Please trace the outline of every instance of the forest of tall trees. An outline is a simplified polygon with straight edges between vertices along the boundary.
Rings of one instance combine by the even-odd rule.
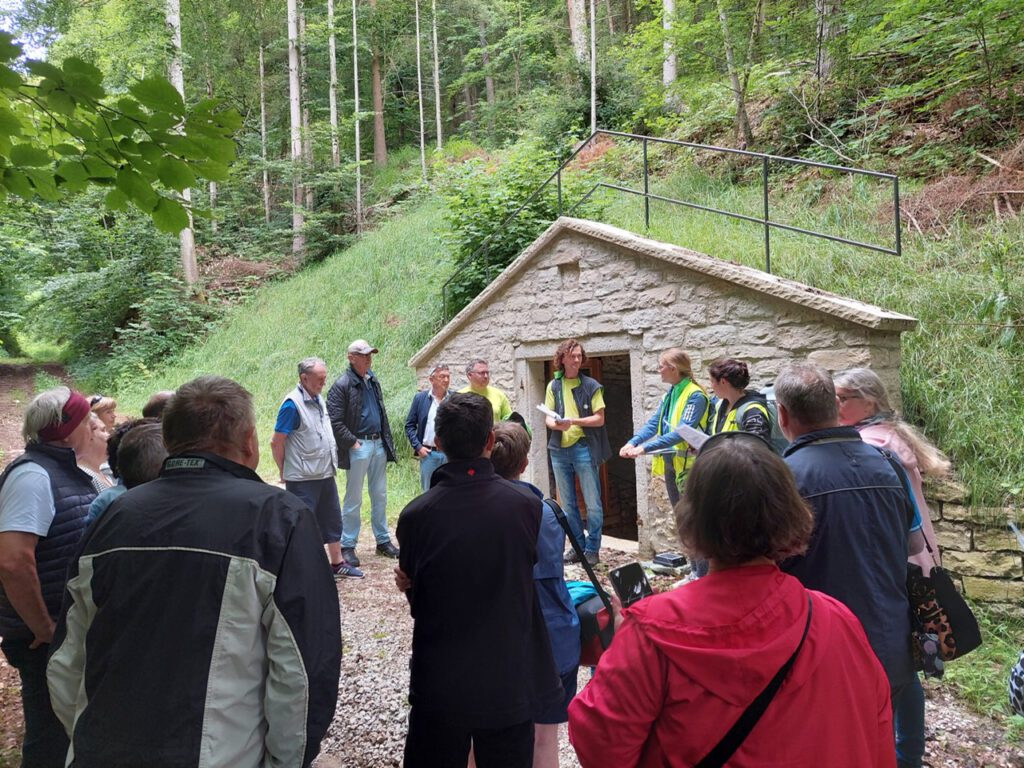
[[[179,300],[196,294],[205,259],[220,255],[299,266],[336,252],[386,207],[453,159],[529,140],[554,163],[595,127],[724,144],[930,177],[967,167],[985,167],[984,149],[1011,144],[1019,135],[1024,107],[1024,6],[1015,0],[449,0],[87,0],[11,0],[0,22],[40,65],[7,67],[9,93],[0,93],[0,178],[8,191],[0,234],[0,333],[7,352],[17,352],[16,327],[32,316],[35,333],[68,345],[73,358],[106,354],[152,300],[152,274]],[[180,151],[155,143],[151,157],[126,153],[115,159],[125,183],[73,167],[62,177],[58,151],[36,159],[11,150],[12,125],[36,125],[35,141],[44,142],[62,86],[49,85],[49,113],[29,97],[46,85],[47,66],[102,74],[103,97],[110,105],[138,93],[140,82],[173,101],[156,83],[167,81],[183,96],[183,109],[161,131]],[[106,299],[105,311],[53,299],[70,285]],[[201,130],[188,110],[219,117]],[[125,135],[117,140],[134,152],[146,137]],[[149,307],[151,327],[174,302]],[[174,247],[153,226],[181,232]],[[108,124],[138,134],[140,128],[112,118]],[[200,326],[207,310],[187,313]],[[64,199],[63,189],[85,191]],[[415,165],[411,176],[394,170]]]

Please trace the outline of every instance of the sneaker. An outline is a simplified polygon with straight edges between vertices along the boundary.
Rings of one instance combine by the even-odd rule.
[[[360,561],[358,557],[356,556],[354,548],[342,548],[341,551],[343,562],[354,568],[358,568]]]
[[[364,578],[364,573],[358,568],[350,565],[344,561],[330,567],[336,579],[345,578]]]
[[[568,564],[572,564],[579,563],[580,560],[574,549],[569,549],[564,553],[563,558],[563,563]]]
[[[599,556],[597,552],[585,552],[584,555],[587,561],[591,566],[596,565],[600,562]]]
[[[395,559],[399,558],[400,550],[390,540],[383,543],[377,544],[376,549],[377,554],[386,557]]]

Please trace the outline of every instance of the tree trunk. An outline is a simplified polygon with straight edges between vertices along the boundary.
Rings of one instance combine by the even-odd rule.
[[[427,173],[425,155],[425,125],[423,103],[423,83],[421,53],[421,38],[419,4],[419,0],[415,0],[414,4],[415,16],[415,32],[416,38],[415,42],[417,77],[417,97],[419,124],[419,141],[422,179],[423,183],[427,184]]]
[[[387,163],[387,150],[384,117],[384,99],[381,64],[381,52],[375,39],[372,46],[371,71],[373,110],[374,114],[373,125],[373,143],[374,163],[376,167],[384,167]],[[370,0],[371,7],[376,11],[377,0]]]
[[[672,33],[676,15],[675,0],[663,0],[663,32],[664,36],[663,49],[663,87],[668,88],[677,80],[677,59]]]
[[[490,57],[486,32],[486,21],[482,18],[478,20],[479,38],[482,56],[482,60],[485,76],[485,89],[488,107],[495,107],[495,93],[494,80],[490,72]]]
[[[172,50],[169,65],[169,79],[184,100],[184,81],[182,59],[181,26],[180,17],[180,0],[167,0],[165,12],[165,22],[171,38]],[[191,286],[198,282],[198,272],[195,251],[194,231],[191,226],[192,220],[191,211],[189,210],[189,225],[179,233],[180,255],[185,283]],[[191,190],[187,188],[181,192],[186,209],[190,209],[191,203]]]
[[[605,11],[608,23],[609,31],[610,36],[614,37],[615,32],[612,9],[611,6],[611,0],[605,0]]]
[[[214,181],[209,181],[208,189],[211,220],[211,232],[216,237],[218,230],[218,223],[216,215],[216,211],[218,194],[218,184]],[[214,95],[214,89],[212,75],[209,68],[208,61],[205,66],[206,74],[207,96],[211,99]]]
[[[292,163],[292,218],[293,234],[292,251],[295,256],[302,257],[305,249],[304,224],[304,194],[301,169],[303,152],[301,127],[302,123],[302,111],[300,77],[298,0],[287,0],[288,28],[288,57],[290,124],[290,155]]]
[[[738,141],[745,147],[752,143],[752,132],[745,105],[746,83],[741,84],[741,80],[732,39],[730,35],[728,21],[723,0],[716,0],[719,18],[722,30],[726,59],[726,63],[736,106],[736,132]]]
[[[336,171],[340,166],[340,146],[338,130],[337,90],[338,88],[334,0],[327,0],[329,59],[329,111],[332,159],[332,166]]]
[[[271,200],[269,170],[267,166],[268,159],[267,144],[267,120],[265,74],[264,47],[261,39],[258,53],[259,75],[260,121],[261,157],[263,166],[262,175],[262,190],[265,219],[265,223],[269,225],[271,218]]]
[[[591,135],[595,134],[597,130],[597,88],[596,84],[597,72],[596,31],[596,0],[590,0],[590,89],[591,111]]]
[[[356,232],[361,234],[362,228],[361,166],[360,106],[359,85],[358,48],[357,0],[352,0],[352,43],[353,77],[354,119],[355,171],[355,192]]]
[[[299,0],[298,10],[299,16],[300,87],[302,110],[301,114],[302,122],[302,155],[304,167],[312,174],[313,170],[313,150],[309,108],[307,69],[307,57],[306,24],[303,0]],[[305,185],[305,205],[307,210],[312,211],[315,203],[315,193],[312,185]]]
[[[432,0],[432,38],[433,60],[433,82],[435,102],[436,142],[437,150],[441,151],[443,147],[443,136],[441,102],[440,73],[437,28],[437,15],[436,0]]]
[[[567,5],[570,35],[575,57],[578,63],[587,64],[588,54],[587,27],[586,16],[586,0],[567,0]]]
[[[624,31],[627,35],[632,32],[634,27],[632,0],[624,0],[624,12],[625,17],[624,26]]]
[[[834,66],[834,58],[830,46],[840,33],[841,29],[840,17],[842,4],[840,0],[815,0],[815,5],[817,18],[816,31],[816,51],[815,76],[819,84],[828,80]]]

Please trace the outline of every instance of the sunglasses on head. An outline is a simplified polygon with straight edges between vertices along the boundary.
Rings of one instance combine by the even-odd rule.
[[[91,407],[93,407],[102,401],[106,396],[99,394],[91,397],[89,402]]]
[[[738,431],[719,432],[708,438],[701,446],[697,453],[697,457],[708,450],[709,446],[718,445],[727,441],[741,440],[752,441],[767,447],[774,453],[775,449],[769,442],[759,435],[750,432]]]

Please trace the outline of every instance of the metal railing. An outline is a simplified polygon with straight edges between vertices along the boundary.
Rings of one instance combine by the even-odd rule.
[[[474,252],[457,266],[455,272],[442,286],[443,316],[449,319],[449,297],[452,284],[466,267],[483,257],[488,280],[493,280],[495,267],[489,261],[490,245],[495,238],[504,233],[508,225],[526,209],[554,182],[556,189],[557,215],[571,214],[600,188],[644,197],[644,231],[650,228],[652,200],[672,204],[757,224],[763,227],[765,271],[771,274],[771,230],[776,229],[796,233],[899,257],[902,253],[899,179],[896,175],[862,169],[749,151],[599,129],[571,153],[567,159],[514,211],[505,218],[496,230],[489,235]],[[775,221],[770,218],[769,193],[770,168],[772,163],[806,166],[887,180],[892,184],[894,233],[893,247],[863,242]],[[758,159],[761,167],[762,187],[762,216],[751,216],[656,194],[650,192],[650,170],[648,152],[650,144],[661,144]],[[562,173],[580,153],[601,135],[641,142],[643,161],[643,189],[639,190],[618,184],[598,182],[578,201],[566,210],[563,204]]]

